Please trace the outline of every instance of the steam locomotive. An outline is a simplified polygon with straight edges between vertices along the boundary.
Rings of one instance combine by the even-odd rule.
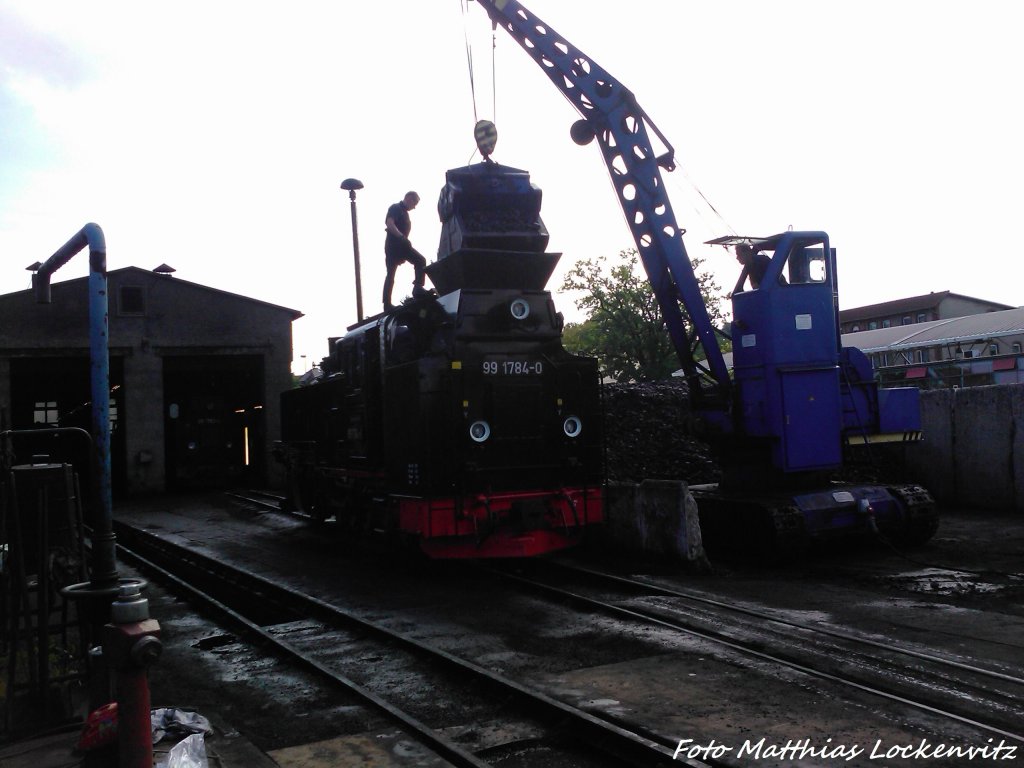
[[[603,467],[601,390],[596,360],[572,355],[561,344],[563,321],[545,287],[561,255],[546,252],[549,235],[540,217],[541,193],[525,171],[501,166],[487,158],[480,164],[449,170],[437,205],[443,226],[437,261],[426,268],[437,293],[410,299],[394,309],[350,327],[343,337],[332,339],[319,381],[282,393],[282,437],[274,452],[288,472],[288,503],[320,520],[330,517],[352,530],[391,533],[412,539],[432,558],[490,558],[535,556],[574,545],[603,515]]]

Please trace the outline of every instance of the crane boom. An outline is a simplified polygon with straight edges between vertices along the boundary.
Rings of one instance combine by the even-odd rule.
[[[633,94],[594,61],[515,0],[479,0],[494,24],[503,27],[528,53],[583,118],[572,127],[573,140],[582,145],[596,138],[679,360],[690,387],[691,399],[701,403],[728,404],[731,385],[728,370],[691,262],[661,176],[661,169],[674,170],[673,148],[637,103]],[[668,151],[656,157],[648,129],[656,134]]]

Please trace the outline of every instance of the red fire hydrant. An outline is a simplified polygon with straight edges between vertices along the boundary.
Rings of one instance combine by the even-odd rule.
[[[139,584],[126,584],[121,587],[118,599],[111,605],[111,622],[104,627],[103,653],[107,664],[115,673],[120,768],[152,768],[153,760],[151,718],[150,714],[151,704],[147,670],[161,655],[163,646],[158,636],[160,631],[158,621],[149,618],[148,600],[142,597]]]

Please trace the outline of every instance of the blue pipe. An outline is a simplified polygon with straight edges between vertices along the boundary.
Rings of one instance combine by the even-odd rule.
[[[94,485],[96,498],[92,537],[93,549],[92,586],[116,584],[118,580],[114,553],[115,545],[112,522],[111,468],[110,447],[110,395],[107,280],[105,238],[98,224],[88,223],[51,256],[31,277],[38,303],[51,303],[50,276],[84,248],[89,247],[89,322],[93,449],[96,457]]]

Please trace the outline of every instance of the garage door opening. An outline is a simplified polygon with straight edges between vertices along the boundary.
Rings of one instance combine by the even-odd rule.
[[[262,486],[266,482],[264,409],[262,400],[264,374],[262,357],[253,355],[164,357],[164,409],[167,489],[177,491],[227,488],[248,485]]]

